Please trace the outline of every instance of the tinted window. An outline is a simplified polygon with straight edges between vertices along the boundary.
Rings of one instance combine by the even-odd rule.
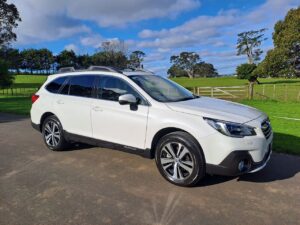
[[[60,92],[60,94],[68,95],[69,94],[70,80],[68,80]]]
[[[114,77],[105,77],[105,76],[100,78],[98,88],[98,98],[105,100],[116,101],[118,101],[119,97],[120,96],[126,94],[131,94],[138,98],[143,102],[140,103],[144,104],[145,103],[139,94],[128,84],[124,81],[118,78]]]
[[[70,82],[69,95],[84,97],[92,97],[93,84],[94,82],[95,76],[73,76],[72,78],[71,76]]]
[[[61,77],[59,78],[58,78],[53,81],[46,86],[46,90],[47,90],[52,93],[58,93],[59,90],[67,78],[68,77]]]

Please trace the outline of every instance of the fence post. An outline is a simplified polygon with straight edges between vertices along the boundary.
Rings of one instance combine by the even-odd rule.
[[[253,100],[254,88],[254,84],[255,83],[251,82],[249,84],[249,93],[248,97],[249,95],[249,100]]]
[[[211,97],[213,97],[214,96],[213,87],[211,87]]]
[[[261,94],[265,95],[265,85],[263,85],[263,93]]]
[[[200,87],[197,87],[197,95],[200,96]]]
[[[275,99],[276,95],[276,85],[274,83],[273,88],[273,99]]]

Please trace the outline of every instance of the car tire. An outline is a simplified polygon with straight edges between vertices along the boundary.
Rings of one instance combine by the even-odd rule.
[[[46,145],[50,150],[55,151],[60,151],[64,150],[68,147],[68,143],[65,138],[64,135],[63,128],[59,120],[56,116],[53,115],[48,117],[44,120],[42,127],[42,133],[44,141]]]
[[[183,186],[187,187],[194,186],[205,176],[205,159],[201,148],[197,141],[192,136],[185,132],[178,131],[166,135],[161,138],[158,143],[156,148],[155,155],[155,160],[159,171],[164,178],[171,183],[179,186]]]

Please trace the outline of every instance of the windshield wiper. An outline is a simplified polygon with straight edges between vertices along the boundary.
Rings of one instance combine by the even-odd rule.
[[[186,101],[198,98],[195,96],[190,96],[188,97],[183,98],[173,101],[175,102]]]

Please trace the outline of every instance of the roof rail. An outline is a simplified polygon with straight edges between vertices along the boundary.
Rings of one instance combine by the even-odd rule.
[[[154,75],[154,71],[153,73],[152,71],[141,68],[137,68],[133,69],[132,68],[128,68],[122,71],[123,74],[128,76],[133,75]]]
[[[75,72],[75,68],[73,67],[61,67],[58,71],[58,73],[64,73],[71,72]]]
[[[119,70],[112,67],[104,66],[91,66],[87,69],[90,71],[97,71],[112,72],[116,72],[120,73],[122,71],[119,71]]]

